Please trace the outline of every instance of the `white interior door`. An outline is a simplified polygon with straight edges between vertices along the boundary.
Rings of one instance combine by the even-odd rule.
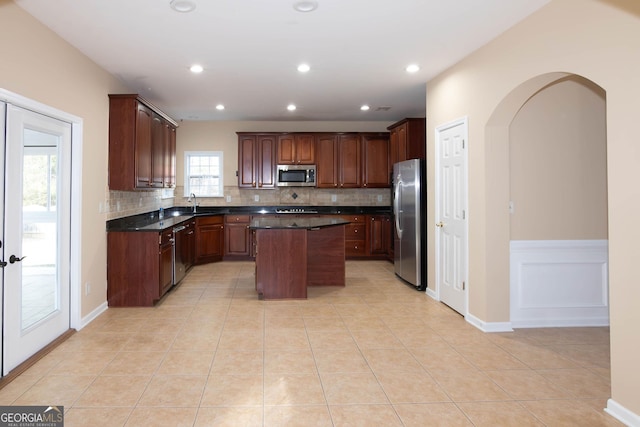
[[[3,260],[8,263],[3,267],[3,354],[2,373],[6,374],[70,328],[70,280],[71,124],[8,104],[6,108],[6,131],[4,173],[3,246]]]
[[[437,166],[436,201],[437,221],[436,228],[437,256],[436,272],[439,296],[440,300],[463,315],[467,315],[467,261],[468,257],[467,198],[467,126],[466,119],[436,128]]]

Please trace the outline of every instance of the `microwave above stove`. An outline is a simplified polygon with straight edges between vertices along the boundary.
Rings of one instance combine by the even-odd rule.
[[[277,186],[281,186],[316,187],[316,165],[277,165]]]

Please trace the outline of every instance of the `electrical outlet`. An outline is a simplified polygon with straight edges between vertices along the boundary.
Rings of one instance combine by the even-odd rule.
[[[377,201],[380,202],[382,202],[383,197],[381,196],[383,195],[378,195],[377,197]]]
[[[90,282],[86,282],[85,285],[85,295],[89,295],[91,290],[91,287]]]
[[[231,197],[232,196],[228,195],[226,197],[226,202],[231,202]]]
[[[257,202],[259,201],[259,195],[254,195],[254,201]]]
[[[337,195],[333,194],[331,196],[331,200],[332,202],[336,202],[337,200]]]

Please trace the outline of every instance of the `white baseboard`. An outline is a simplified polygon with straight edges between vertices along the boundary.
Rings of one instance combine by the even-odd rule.
[[[427,288],[426,291],[425,291],[428,296],[437,301],[439,301],[439,299],[437,293],[433,290],[429,288]]]
[[[472,325],[484,332],[490,333],[503,332],[513,332],[511,322],[485,322],[469,313],[465,316],[465,320]]]
[[[77,329],[80,330],[86,326],[90,323],[101,314],[108,309],[108,304],[105,300],[105,302],[99,306],[86,316],[81,319],[80,327]]]
[[[640,427],[640,415],[634,413],[616,402],[612,399],[607,400],[607,406],[604,410],[610,415],[626,425],[630,427]]]
[[[608,288],[608,240],[552,240],[536,241],[510,241],[510,318],[512,326],[517,328],[532,327],[604,326],[609,325]]]

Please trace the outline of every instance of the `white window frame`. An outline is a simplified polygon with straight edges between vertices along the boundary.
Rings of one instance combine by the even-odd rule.
[[[192,192],[198,197],[224,197],[223,168],[223,151],[184,151],[184,197],[189,197]],[[200,194],[194,191],[190,187],[190,157],[207,156],[208,157],[215,156],[219,158],[220,165],[219,186],[218,184],[219,193],[218,195],[206,194]]]

